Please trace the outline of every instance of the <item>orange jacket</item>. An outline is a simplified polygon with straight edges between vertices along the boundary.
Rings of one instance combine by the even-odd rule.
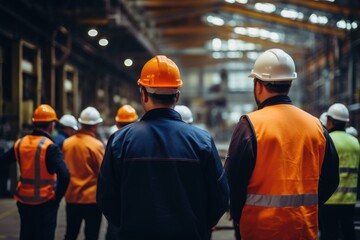
[[[250,113],[248,117],[254,129],[257,141],[256,164],[247,188],[247,199],[241,215],[240,224],[241,235],[243,239],[316,239],[318,230],[318,183],[325,151],[326,142],[320,122],[313,116],[289,104],[279,104],[266,107],[260,110]]]
[[[19,165],[21,174],[14,197],[18,201],[26,204],[37,205],[48,201],[54,198],[55,194],[54,190],[56,179],[56,174],[51,174],[47,171],[46,162],[46,151],[49,145],[53,143],[51,140],[43,136],[28,135],[16,141],[14,148],[16,159]]]
[[[71,174],[69,186],[65,195],[65,199],[67,203],[96,203],[96,192],[97,178],[102,160],[104,155],[104,145],[96,137],[92,132],[84,130],[79,130],[76,134],[66,139],[63,144],[63,148],[64,158]]]

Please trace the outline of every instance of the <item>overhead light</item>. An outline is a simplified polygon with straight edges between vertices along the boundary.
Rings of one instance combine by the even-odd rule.
[[[280,14],[282,17],[291,19],[295,20],[296,19],[303,19],[304,15],[302,12],[299,12],[293,9],[288,9],[286,8],[282,10]]]
[[[88,31],[88,35],[91,37],[94,37],[98,35],[98,31],[95,29],[91,29]]]
[[[271,13],[275,11],[276,9],[275,5],[274,4],[266,3],[256,3],[254,7],[255,7],[256,10],[268,13]]]
[[[222,18],[215,16],[209,15],[206,19],[208,22],[217,26],[223,26],[225,22]]]
[[[222,42],[221,39],[217,38],[214,38],[212,41],[212,49],[216,51],[217,51],[221,50],[222,46]]]
[[[100,39],[98,43],[99,43],[100,46],[107,46],[109,42],[108,41],[106,38],[101,38],[103,39]]]
[[[131,59],[127,59],[124,61],[124,65],[128,67],[129,67],[133,65],[133,61]]]
[[[323,25],[327,24],[328,20],[329,19],[325,16],[319,16],[315,14],[311,14],[309,18],[310,22],[317,24],[319,24]]]

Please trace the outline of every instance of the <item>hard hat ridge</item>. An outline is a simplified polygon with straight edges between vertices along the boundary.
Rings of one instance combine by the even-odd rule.
[[[280,49],[269,49],[260,55],[255,62],[254,66],[249,76],[249,77],[258,79],[263,81],[272,82],[282,82],[297,79],[297,74],[295,70],[295,64],[291,56],[284,51]]]
[[[139,80],[137,81],[138,85],[148,88],[178,88],[182,86],[182,81],[180,78],[180,72],[176,64],[170,59],[163,55],[157,55],[151,59],[143,66]]]
[[[95,125],[100,123],[104,121],[103,120],[100,115],[100,114],[96,108],[90,106],[86,108],[81,112],[80,117],[78,120],[81,124],[90,125]]]
[[[41,104],[35,109],[32,120],[34,122],[47,122],[58,121],[55,110],[49,105],[47,104]]]

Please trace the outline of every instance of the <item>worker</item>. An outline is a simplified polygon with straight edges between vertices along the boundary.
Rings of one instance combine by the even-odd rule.
[[[116,130],[115,129],[111,132],[113,133],[119,129],[125,126],[138,120],[138,116],[135,109],[130,105],[124,105],[118,109],[117,114],[115,118],[116,124],[115,126]],[[109,222],[108,221],[108,225],[105,238],[107,239],[105,240],[114,240],[119,239],[118,232],[118,228]]]
[[[124,127],[111,136],[108,142],[98,179],[97,202],[106,218],[113,224],[119,227],[119,234],[121,240],[138,239],[176,240],[191,239],[208,239],[211,227],[213,227],[228,208],[228,190],[226,176],[214,142],[210,134],[182,121],[179,113],[174,110],[174,106],[178,102],[180,95],[179,88],[183,85],[178,67],[172,60],[162,55],[158,55],[146,62],[142,69],[138,84],[140,86],[141,100],[145,113],[139,121]]]
[[[320,116],[320,118],[319,119],[322,125],[322,126],[326,128],[327,124],[327,112],[323,112]]]
[[[191,111],[187,106],[183,105],[176,105],[174,109],[178,112],[179,112],[183,121],[189,124],[192,124],[193,122],[193,116]]]
[[[124,105],[118,109],[117,114],[115,118],[116,123],[115,126],[111,127],[110,133],[112,134],[116,131],[122,127],[134,122],[138,120],[138,116],[135,109],[130,105]]]
[[[347,133],[357,138],[358,136],[358,131],[352,126],[350,126],[345,129],[346,133]]]
[[[35,109],[32,120],[34,128],[31,134],[22,137],[15,142],[14,146],[5,153],[1,158],[0,164],[7,164],[17,161],[19,168],[20,176],[14,197],[17,202],[18,211],[20,216],[20,240],[29,239],[50,240],[55,238],[55,232],[57,221],[57,214],[60,202],[65,193],[69,183],[70,175],[69,171],[64,161],[62,153],[60,149],[53,141],[51,136],[56,121],[58,121],[56,113],[52,107],[46,104],[41,104]]]
[[[98,125],[103,121],[97,109],[93,107],[87,107],[82,111],[78,120],[81,126],[79,130],[75,134],[64,141],[62,150],[64,154],[64,158],[69,168],[71,174],[71,178],[69,186],[65,196],[66,204],[66,227],[65,240],[73,240],[77,238],[83,219],[85,223],[84,231],[85,239],[98,239],[102,216],[101,212],[96,203],[96,192],[97,178],[105,150],[102,142],[96,138],[96,133]]]
[[[68,114],[64,114],[60,119],[58,123],[58,132],[56,136],[54,136],[54,141],[61,149],[62,147],[63,141],[67,138],[73,135],[78,129],[78,123],[76,119],[73,115]]]
[[[249,76],[254,81],[254,97],[259,109],[241,117],[233,132],[225,164],[230,190],[230,209],[231,217],[239,224],[241,239],[277,239],[316,239],[318,231],[318,206],[324,203],[335,190],[339,182],[338,167],[338,157],[332,140],[317,118],[294,106],[288,94],[293,80],[297,78],[294,62],[290,55],[280,49],[270,49],[259,55]]]
[[[327,115],[327,126],[330,135],[335,145],[339,158],[340,183],[334,194],[326,202],[320,209],[320,231],[321,239],[324,240],[332,239],[336,240],[341,236],[341,239],[346,240],[355,240],[356,238],[354,227],[354,216],[357,192],[358,176],[360,149],[358,139],[345,132],[345,128],[346,124],[349,120],[349,112],[345,105],[339,103],[335,103],[328,108]],[[338,232],[339,226],[341,230],[341,235]]]

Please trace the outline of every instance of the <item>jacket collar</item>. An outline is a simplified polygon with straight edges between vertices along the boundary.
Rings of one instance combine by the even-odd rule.
[[[278,95],[269,98],[264,101],[258,106],[258,110],[264,108],[264,107],[279,104],[292,104],[292,102],[288,95]]]
[[[141,119],[141,121],[144,121],[153,119],[164,118],[177,120],[181,120],[181,116],[178,112],[171,108],[157,108],[146,112]]]
[[[31,134],[31,135],[38,136],[44,136],[50,139],[50,140],[54,141],[52,137],[49,133],[44,131],[40,129],[34,129]]]

